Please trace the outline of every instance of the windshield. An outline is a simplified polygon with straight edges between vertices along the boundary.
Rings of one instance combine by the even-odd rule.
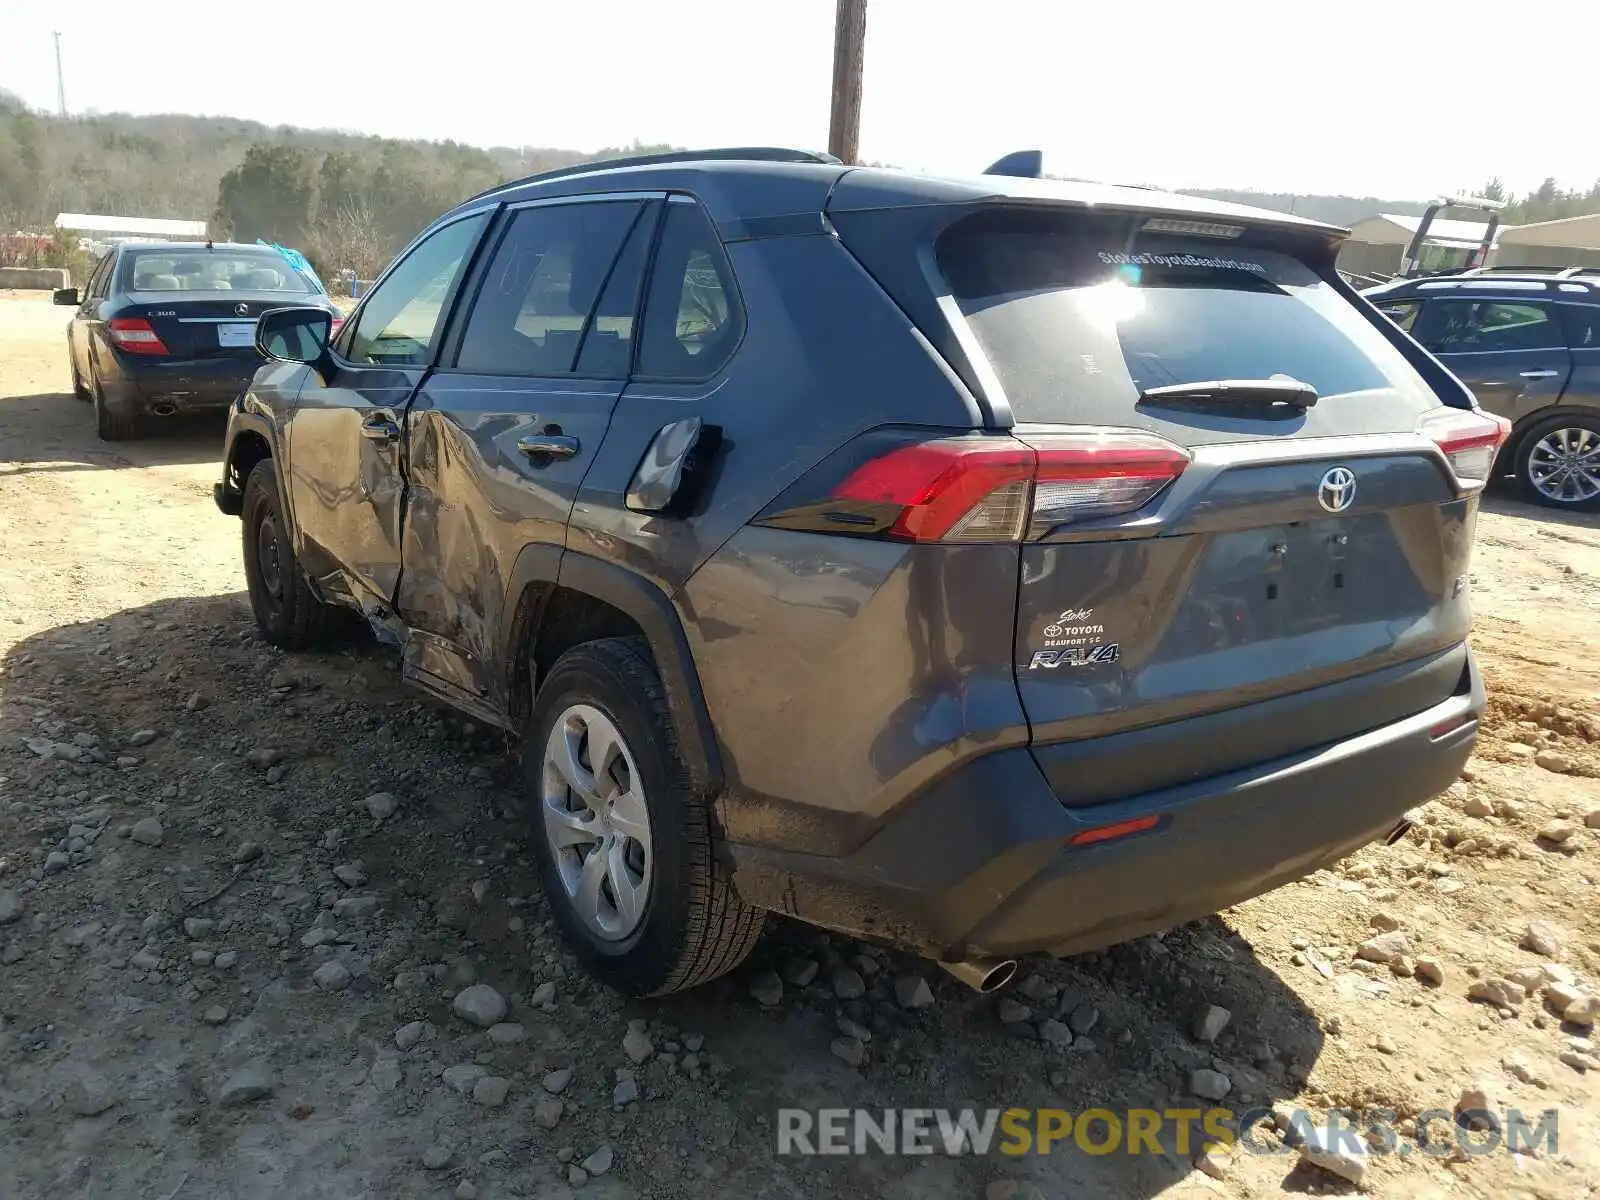
[[[275,252],[255,252],[147,249],[128,253],[122,268],[123,286],[128,290],[170,292],[205,292],[228,291],[274,292],[305,295],[317,291],[309,280]]]
[[[1008,213],[1001,220],[982,219],[958,226],[940,242],[939,261],[957,301],[997,373],[1018,420],[1122,422],[1145,389],[1223,379],[1257,380],[1286,377],[1312,385],[1322,398],[1376,392],[1405,392],[1427,403],[1426,386],[1381,334],[1308,266],[1287,254],[1217,239],[1140,234],[1130,219]]]

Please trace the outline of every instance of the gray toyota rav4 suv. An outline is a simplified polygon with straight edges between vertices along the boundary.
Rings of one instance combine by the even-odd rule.
[[[801,152],[749,148],[589,164],[513,183],[462,203],[402,252],[335,335],[322,308],[280,308],[259,320],[264,366],[231,412],[218,506],[242,519],[248,591],[263,636],[289,650],[314,644],[335,608],[355,609],[402,650],[403,676],[469,714],[519,735],[545,891],[564,936],[598,979],[638,995],[684,989],[732,969],[751,948],[769,911],[926,955],[980,989],[1003,984],[1021,955],[1080,952],[1210,913],[1312,871],[1404,826],[1405,811],[1448,787],[1472,751],[1484,695],[1470,650],[1467,572],[1479,495],[1506,432],[1436,360],[1343,283],[1333,267],[1342,231],[1289,216],[1158,192],[994,174],[961,180],[855,167]]]

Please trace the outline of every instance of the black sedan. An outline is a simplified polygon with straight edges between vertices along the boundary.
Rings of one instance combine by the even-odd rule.
[[[255,347],[255,325],[260,313],[275,307],[313,305],[328,308],[336,325],[341,316],[317,280],[272,246],[220,243],[124,243],[99,260],[82,295],[74,288],[56,291],[54,303],[77,308],[68,331],[70,370],[76,395],[93,403],[97,432],[104,441],[137,437],[153,418],[226,409],[248,383],[262,360]]]

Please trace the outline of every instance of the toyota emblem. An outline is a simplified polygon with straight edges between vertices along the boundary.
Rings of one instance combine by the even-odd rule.
[[[1356,476],[1348,467],[1339,466],[1328,470],[1322,477],[1318,490],[1318,501],[1325,510],[1331,513],[1344,512],[1353,502],[1356,491]]]
[[[243,316],[248,314],[249,310],[248,304],[241,302],[236,305],[234,310],[237,315]]]

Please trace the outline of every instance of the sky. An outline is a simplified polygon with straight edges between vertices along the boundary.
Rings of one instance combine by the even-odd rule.
[[[1523,193],[1551,174],[1563,187],[1590,186],[1600,175],[1592,71],[1582,50],[1562,69],[1562,49],[1600,43],[1600,0],[869,0],[861,158],[937,172],[974,173],[1012,149],[1041,148],[1050,174],[1172,187],[1228,187],[1417,198],[1478,187],[1493,175]],[[826,148],[834,2],[816,0],[152,0],[5,0],[0,86],[42,109],[57,104],[52,30],[60,30],[68,111],[189,112],[392,136],[581,149],[643,141],[694,146],[766,144]]]

